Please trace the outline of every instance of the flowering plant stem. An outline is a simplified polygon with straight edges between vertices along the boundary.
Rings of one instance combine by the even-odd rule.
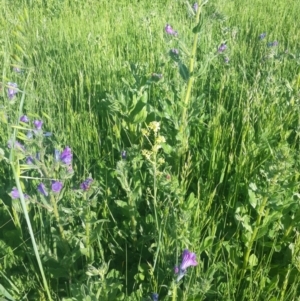
[[[17,133],[17,129],[14,128],[12,140],[12,145],[9,160],[12,170],[16,185],[20,196],[20,200],[25,219],[27,224],[34,251],[43,281],[43,285],[49,300],[52,300],[47,282],[44,272],[42,263],[39,254],[32,227],[30,219],[27,211],[25,199],[21,186],[20,179],[20,168],[18,159],[15,159],[15,145]],[[22,111],[25,98],[25,93],[23,92],[19,108],[19,115],[21,116]],[[27,78],[24,86],[25,88],[27,83],[28,77]],[[19,122],[20,117],[17,121]]]
[[[191,95],[192,87],[194,82],[194,78],[193,73],[195,64],[197,48],[197,45],[199,37],[199,31],[197,31],[194,36],[194,38],[192,50],[189,67],[189,72],[190,76],[188,80],[186,91],[184,98],[182,116],[182,118],[180,130],[180,137],[182,137],[182,151],[184,152],[187,150],[189,137],[188,137],[187,133],[183,133],[187,127],[187,111],[189,104]],[[195,21],[197,27],[198,23],[199,25],[202,4],[201,6],[200,4],[196,14],[196,18]]]
[[[174,280],[173,284],[173,288],[172,301],[176,301],[177,299],[177,285]]]

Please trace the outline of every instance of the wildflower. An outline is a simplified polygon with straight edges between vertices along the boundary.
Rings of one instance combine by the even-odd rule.
[[[175,48],[171,49],[170,52],[174,55],[179,55],[179,50]]]
[[[262,40],[266,37],[266,33],[262,33],[259,35],[259,39]]]
[[[60,157],[60,151],[56,149],[54,151],[54,158],[56,162],[59,161]]]
[[[30,156],[26,158],[26,163],[29,165],[34,164],[34,159]]]
[[[18,87],[16,83],[13,83],[9,82],[8,85],[8,92],[7,90],[8,97],[11,101],[17,93],[18,93],[17,88]]]
[[[17,141],[16,140],[14,145],[16,150],[17,149],[23,151],[25,150],[25,148],[22,144]],[[12,147],[12,142],[13,141],[9,140],[7,145],[9,149],[10,148]]]
[[[37,130],[41,130],[43,123],[43,121],[41,120],[35,120],[33,123],[36,129]]]
[[[53,192],[58,193],[60,192],[63,186],[62,182],[58,181],[52,181],[52,187],[51,187]]]
[[[159,295],[156,293],[152,293],[151,296],[152,301],[158,301],[158,299]]]
[[[279,42],[278,44],[278,41],[275,41],[267,43],[268,48],[269,47],[273,47],[278,46]]]
[[[20,195],[18,189],[15,187],[14,186],[11,192],[11,195],[12,199],[19,199],[20,197]],[[27,199],[30,197],[26,194],[24,194],[24,198]]]
[[[21,73],[21,69],[18,67],[13,67],[13,71],[17,73]]]
[[[170,50],[169,53],[170,56],[173,60],[178,61],[179,61],[179,50],[175,48],[174,48]]]
[[[84,182],[80,184],[80,188],[84,191],[86,191],[90,188],[90,184],[93,182],[93,179],[91,178],[87,178]]]
[[[198,3],[196,3],[198,2],[194,3],[193,8],[196,13],[198,10]]]
[[[72,163],[72,159],[73,155],[72,156],[71,148],[67,147],[62,151],[62,153],[60,155],[60,159],[63,163],[68,165]]]
[[[172,27],[168,24],[166,24],[165,29],[165,31],[167,34],[177,36],[178,32],[177,34],[177,31],[174,31]]]
[[[158,80],[162,79],[163,75],[161,74],[156,73],[152,73],[151,76],[154,81],[160,81]]]
[[[33,136],[33,132],[32,131],[28,131],[26,135],[28,139],[31,139]]]
[[[37,188],[38,191],[45,196],[48,196],[48,193],[46,189],[44,184],[42,183],[40,183]]]
[[[27,116],[25,115],[24,115],[20,117],[20,121],[25,123],[29,122],[29,120]]]
[[[121,153],[122,160],[123,158],[125,160],[127,156],[126,152],[124,149]]]
[[[224,52],[227,48],[227,45],[224,43],[223,43],[219,46],[218,51],[220,53]]]
[[[177,278],[177,282],[180,281],[181,278],[183,278],[187,271],[187,268],[191,266],[195,266],[198,264],[196,260],[196,254],[189,251],[190,250],[185,249],[183,252],[182,257],[182,262],[179,267],[175,267],[175,273],[178,274],[179,274]]]
[[[148,150],[144,149],[142,151],[142,155],[146,157],[147,160],[151,160],[151,154]]]
[[[227,65],[228,64],[230,60],[229,59],[228,57],[224,57],[224,61]]]
[[[160,122],[154,121],[149,124],[149,128],[153,130],[154,133],[157,133],[160,129]]]
[[[165,143],[166,141],[164,136],[159,135],[156,140],[156,143],[161,144],[161,143]]]

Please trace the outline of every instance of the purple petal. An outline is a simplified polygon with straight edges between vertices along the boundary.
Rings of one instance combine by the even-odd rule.
[[[63,186],[63,184],[59,181],[52,181],[52,191],[56,193],[59,193],[61,190]]]
[[[180,266],[180,270],[184,271],[185,270],[189,267],[192,266],[196,266],[198,264],[196,260],[196,254],[191,252],[188,251],[190,250],[185,249],[182,256],[183,256],[182,262]]]
[[[64,164],[68,164],[68,165],[72,163],[72,155],[71,148],[67,147],[66,147],[60,155],[60,159]]]
[[[41,130],[43,123],[43,121],[41,120],[35,120],[33,123],[36,129],[37,130]]]
[[[42,183],[40,183],[37,188],[38,191],[45,196],[48,196],[48,193],[46,189],[44,184]]]
[[[152,293],[151,296],[152,301],[158,301],[158,299],[159,295],[156,293]]]
[[[20,117],[20,121],[25,123],[29,122],[29,120],[27,116],[25,115],[24,115]]]
[[[11,195],[12,199],[19,199],[20,197],[20,195],[18,189],[15,187],[14,186],[11,192]],[[30,197],[26,194],[24,194],[24,198],[27,199]]]
[[[84,191],[87,191],[90,187],[90,185],[93,181],[93,179],[89,178],[87,178],[84,182],[80,184],[80,188]]]
[[[11,192],[11,195],[12,199],[16,199],[20,198],[20,195],[18,189],[15,187],[14,187]]]
[[[193,8],[196,13],[198,9],[198,3],[194,3]]]
[[[8,87],[7,94],[9,99],[12,100],[14,97],[18,92],[17,87],[18,87],[16,83],[12,83],[10,82],[8,83]]]

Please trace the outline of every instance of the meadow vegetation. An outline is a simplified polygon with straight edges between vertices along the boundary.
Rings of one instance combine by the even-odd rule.
[[[187,0],[118,1],[76,0],[0,0],[0,150],[0,300],[85,300],[149,300],[300,301],[300,159],[300,61],[299,28],[300,2],[293,0],[215,0],[194,2]]]

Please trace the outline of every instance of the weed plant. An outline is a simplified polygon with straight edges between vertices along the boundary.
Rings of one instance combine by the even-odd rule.
[[[205,1],[197,3],[183,0],[113,1],[24,0],[18,1],[0,0],[2,9],[0,13],[0,68],[2,72],[0,83],[0,300],[106,300],[239,301],[243,300],[288,301],[300,300],[300,224],[299,142],[300,128],[300,67],[299,29],[300,1],[263,0]]]

